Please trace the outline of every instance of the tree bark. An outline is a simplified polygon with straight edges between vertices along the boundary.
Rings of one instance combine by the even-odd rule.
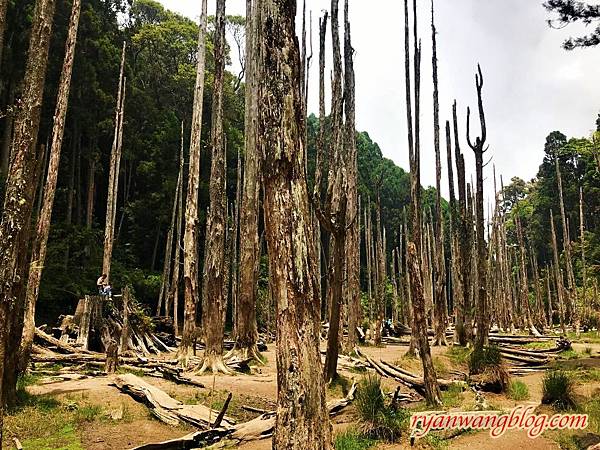
[[[271,291],[277,303],[277,376],[278,386],[277,413],[273,447],[279,449],[319,449],[328,450],[332,448],[331,426],[327,415],[322,367],[319,350],[320,304],[315,276],[316,270],[312,231],[303,158],[305,153],[303,148],[305,121],[302,111],[302,88],[300,82],[300,55],[295,31],[296,3],[265,0],[260,3],[260,65],[263,71],[259,85],[258,118],[258,134],[262,136],[260,150],[265,193],[264,207],[266,235],[268,247]]]
[[[0,286],[2,286],[0,297],[0,392],[2,396],[0,400],[0,442],[3,422],[4,405],[13,405],[16,401],[17,359],[23,324],[25,276],[27,249],[31,215],[36,185],[35,175],[39,156],[37,141],[50,42],[55,4],[55,0],[37,0],[32,16],[33,20],[30,36],[27,60],[20,104],[15,116],[11,162],[6,181],[6,187],[0,227]]]
[[[203,283],[203,296],[202,323],[205,347],[203,364],[198,373],[206,371],[230,373],[223,360],[224,313],[227,301],[225,286],[226,281],[225,246],[226,240],[227,206],[225,194],[226,173],[225,169],[226,159],[226,148],[224,144],[223,121],[223,90],[225,63],[225,0],[217,0],[215,23],[214,49],[215,71],[213,86],[211,137],[212,155],[210,184],[209,188],[210,204],[207,220]]]
[[[20,357],[20,371],[23,372],[27,367],[35,330],[35,310],[43,268],[44,267],[53,206],[58,174],[66,114],[67,113],[71,79],[77,36],[81,5],[81,0],[73,0],[64,60],[59,85],[52,134],[52,142],[49,154],[49,163],[45,186],[41,211],[37,221],[37,228],[30,261],[30,266],[25,297],[25,308],[24,325],[19,353]]]
[[[123,121],[123,114],[125,91],[124,69],[126,45],[123,41],[120,71],[115,119],[114,136],[111,153],[107,202],[103,260],[102,273],[106,275],[108,283],[110,278],[110,272],[112,255],[114,240],[114,232],[116,208],[119,178],[119,172],[121,152],[121,141]]]
[[[562,273],[560,267],[557,242],[552,209],[550,212],[550,219],[552,238],[552,242],[554,266],[557,295],[559,306],[559,313],[561,329],[564,337],[566,335],[565,318],[564,289]]]
[[[259,68],[258,61],[258,13],[257,0],[246,0],[246,72],[245,113],[245,146],[243,184],[240,207],[239,292],[236,309],[235,346],[228,356],[238,354],[242,359],[251,358],[261,361],[257,346],[258,333],[257,329],[256,312],[257,287],[260,252],[258,228],[259,222],[260,170],[259,163],[257,125],[257,92]]]
[[[347,354],[352,352],[357,343],[357,329],[361,312],[360,293],[360,259],[359,255],[360,241],[360,232],[357,217],[360,213],[357,185],[358,175],[356,140],[355,103],[355,78],[353,58],[354,49],[352,48],[351,33],[351,28],[349,20],[348,0],[346,0],[344,8],[344,52],[345,72],[344,91],[345,113],[346,120],[345,125],[345,147],[347,171],[347,196],[346,223],[350,224],[346,235],[346,264],[347,296],[346,303],[348,307],[348,336],[345,349]]]
[[[175,248],[174,265],[170,287],[169,298],[169,305],[173,305],[173,316],[174,332],[176,336],[179,336],[179,309],[178,305],[179,295],[179,280],[180,266],[181,242],[183,219],[183,186],[184,164],[184,125],[182,121],[181,128],[181,145],[180,150],[179,185],[178,198],[176,231]]]
[[[476,231],[477,291],[477,306],[476,310],[477,338],[475,343],[476,347],[480,349],[487,344],[489,328],[488,320],[488,315],[487,284],[486,279],[487,253],[484,232],[483,181],[483,155],[487,149],[485,148],[486,138],[486,125],[482,99],[483,76],[480,68],[478,64],[478,73],[476,77],[476,84],[478,99],[478,105],[481,129],[481,137],[477,137],[474,144],[470,140],[469,120],[470,118],[470,108],[467,109],[467,138],[469,145],[475,154],[476,170],[476,205],[475,209],[476,217]]]
[[[440,244],[436,246],[433,275],[434,291],[434,329],[435,327],[434,345],[447,345],[445,333],[447,316],[447,311],[445,291],[446,281],[446,272],[444,252],[443,223],[441,204],[441,165],[439,111],[438,71],[437,52],[437,33],[434,18],[434,7],[432,0],[431,11],[432,45],[432,59],[433,81],[434,88],[433,93],[434,127],[434,143],[436,166],[436,193],[435,234],[436,240]]]
[[[202,0],[202,10],[200,18],[197,57],[197,69],[194,96],[193,111],[189,157],[189,169],[186,202],[184,242],[184,273],[183,271],[185,293],[184,320],[182,338],[178,352],[178,358],[183,366],[187,366],[188,360],[193,353],[193,343],[196,325],[196,305],[198,301],[198,266],[197,255],[198,199],[200,171],[201,136],[204,86],[207,14],[207,0]]]

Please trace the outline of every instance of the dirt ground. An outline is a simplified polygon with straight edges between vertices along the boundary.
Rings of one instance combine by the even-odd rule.
[[[185,435],[193,430],[186,426],[168,426],[152,417],[146,406],[137,402],[111,384],[111,378],[106,376],[27,387],[30,393],[36,395],[48,395],[66,404],[74,403],[80,406],[90,404],[101,406],[97,414],[103,415],[103,420],[93,420],[78,427],[78,431],[83,448],[90,450],[102,450],[107,449],[122,450],[146,443],[161,441]],[[228,391],[233,393],[233,400],[228,411],[229,415],[240,421],[246,421],[257,415],[243,410],[242,404],[269,410],[274,407],[276,398],[276,378],[274,346],[270,345],[268,351],[263,353],[268,362],[251,374],[237,374],[233,376],[220,376],[206,375],[193,377],[205,385],[204,389],[179,385],[159,378],[145,377],[146,381],[162,389],[173,397],[186,403],[200,402],[218,408]],[[489,449],[498,450],[524,448],[530,450],[560,448],[552,438],[545,435],[533,440],[529,439],[524,432],[508,432],[499,439],[491,439],[487,432],[462,434],[448,441],[445,448],[460,449]],[[495,409],[509,410],[518,404],[540,405],[542,393],[541,383],[543,372],[518,378],[529,387],[530,398],[523,402],[516,402],[503,395],[486,394],[486,400]],[[420,360],[404,357],[406,346],[388,346],[383,348],[365,347],[360,350],[372,357],[392,362],[416,373],[420,372]],[[447,356],[447,348],[433,347],[432,354],[439,376],[443,378],[445,371],[463,372],[467,369]],[[334,435],[357,423],[351,406],[344,413],[333,420]],[[238,447],[243,450],[266,450],[272,447],[269,439],[244,444]],[[600,381],[577,385],[578,394],[590,396],[600,387]],[[569,361],[568,364],[586,364],[592,366],[600,366],[600,359],[590,358]],[[376,449],[393,449],[412,448],[404,438],[400,444],[380,445]],[[468,391],[462,394],[462,402],[458,409],[474,403],[474,395]],[[390,392],[396,389],[396,383],[384,378],[384,389]],[[339,388],[334,391],[328,389],[328,399],[344,397]],[[341,374],[348,378],[358,379],[362,375],[341,370]],[[114,420],[109,417],[113,411],[124,411],[122,419]],[[432,448],[429,444],[417,441],[415,448]],[[595,354],[600,353],[600,344],[591,345]],[[580,351],[589,346],[576,344],[575,348]]]

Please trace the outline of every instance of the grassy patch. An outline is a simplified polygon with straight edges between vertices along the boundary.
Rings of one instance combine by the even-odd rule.
[[[438,377],[440,377],[444,376],[448,374],[448,369],[445,362],[442,358],[438,357],[434,357],[433,360],[433,365],[435,370]]]
[[[144,371],[140,369],[119,367],[116,372],[118,374],[132,374],[139,377],[143,377],[145,376],[145,372]]]
[[[373,440],[366,437],[356,430],[351,429],[339,434],[335,436],[335,450],[366,450],[374,446],[376,442]]]
[[[577,406],[574,397],[574,388],[572,380],[566,372],[558,370],[558,371],[549,372],[544,376],[543,383],[543,389],[542,404],[547,404],[552,406],[559,410],[566,410]]]
[[[439,433],[431,432],[424,437],[424,441],[434,450],[442,450],[447,449],[449,445],[448,441],[438,434]]]
[[[570,350],[566,350],[562,351],[558,354],[560,359],[568,360],[575,359],[579,358],[579,354],[574,350],[572,349],[568,349]]]
[[[582,412],[588,415],[589,419],[589,423],[588,427],[586,431],[595,433],[600,435],[600,392],[597,392],[596,395],[582,405]]]
[[[63,428],[54,431],[51,435],[41,438],[27,439],[22,441],[23,449],[48,450],[53,450],[57,449],[64,450],[85,450],[72,424],[66,424]]]
[[[410,411],[401,408],[395,409],[387,405],[381,387],[381,379],[377,376],[369,374],[360,380],[357,391],[354,403],[360,419],[360,430],[362,434],[372,439],[382,439],[390,442],[394,442],[398,440],[403,430],[407,429],[410,416]]]
[[[525,348],[530,349],[545,349],[554,348],[555,344],[553,341],[543,341],[541,342],[532,342],[524,345]]]
[[[454,346],[449,347],[447,351],[446,350],[446,355],[453,363],[458,364],[467,364],[469,360],[470,351],[468,348],[456,345],[452,345]]]
[[[463,390],[460,385],[452,384],[447,390],[442,392],[442,402],[445,407],[457,407],[461,405],[463,398],[462,394]]]
[[[573,376],[578,380],[586,382],[593,381],[600,381],[600,368],[577,368],[577,370],[573,371]]]
[[[526,384],[522,382],[517,380],[512,380],[509,385],[507,394],[509,398],[517,401],[526,400],[529,398],[529,392],[528,388]]]
[[[572,332],[567,332],[568,338],[572,341],[576,342],[589,343],[600,343],[600,333],[596,331],[590,331],[586,332],[581,332],[579,338],[577,338],[576,333]]]

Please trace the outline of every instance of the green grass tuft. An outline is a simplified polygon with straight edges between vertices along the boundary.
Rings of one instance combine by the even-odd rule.
[[[456,384],[452,384],[447,390],[442,392],[442,402],[445,407],[457,407],[461,405],[463,398],[462,394],[463,390],[462,386]]]
[[[376,442],[370,438],[366,437],[356,430],[351,429],[339,434],[335,436],[335,450],[366,450],[374,446]]]
[[[549,404],[559,410],[565,410],[574,408],[576,404],[574,396],[574,388],[572,380],[566,372],[558,370],[547,373],[544,377],[543,382],[543,389],[542,404]]]
[[[449,347],[447,351],[446,350],[446,355],[453,363],[458,364],[467,364],[471,352],[468,348],[457,345],[452,345],[454,346]]]
[[[519,401],[526,400],[530,397],[528,388],[526,384],[518,380],[514,380],[510,382],[508,389],[508,397],[514,400]]]

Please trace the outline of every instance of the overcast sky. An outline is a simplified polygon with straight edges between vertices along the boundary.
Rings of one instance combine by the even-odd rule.
[[[476,94],[474,78],[477,62],[481,64],[485,80],[483,95],[487,121],[489,152],[498,174],[503,174],[505,182],[515,175],[528,180],[535,176],[543,155],[544,138],[552,131],[558,129],[570,137],[589,136],[600,108],[600,48],[566,52],[561,47],[562,41],[571,34],[586,32],[582,27],[574,26],[559,30],[549,28],[546,21],[550,17],[539,0],[437,0],[436,5],[442,134],[445,120],[450,119],[452,99],[457,98],[461,132],[464,136],[466,105],[476,110]],[[355,58],[357,129],[369,132],[371,138],[379,144],[384,155],[404,168],[408,169],[404,80],[403,2],[399,0],[350,0],[350,17]],[[423,47],[422,66],[422,181],[424,185],[435,184],[435,160],[433,155],[430,0],[419,0],[420,15],[419,24]],[[316,53],[318,49],[318,16],[331,5],[328,0],[307,0],[307,10],[312,10],[315,56],[311,74],[309,111],[318,112],[318,71]],[[160,0],[166,7],[197,20],[200,11],[201,0]],[[227,0],[227,14],[245,15],[245,0]],[[474,173],[472,153],[462,136],[467,166]],[[491,194],[491,163],[485,170],[488,183],[485,190]],[[215,1],[209,0],[209,15],[214,13]],[[479,132],[478,121],[475,115],[473,135]],[[329,54],[327,73],[332,69]],[[447,194],[445,182],[443,192]]]

